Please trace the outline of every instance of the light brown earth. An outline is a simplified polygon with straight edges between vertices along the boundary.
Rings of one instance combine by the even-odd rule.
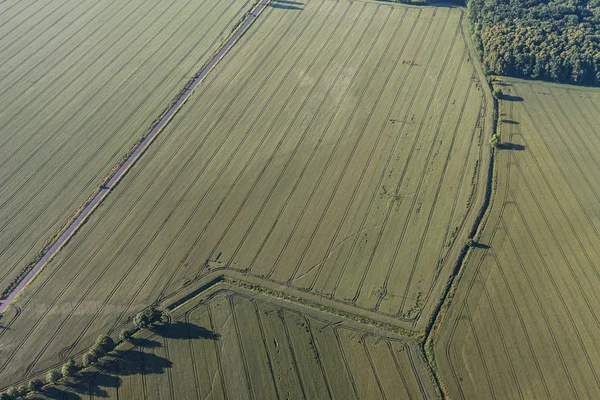
[[[210,274],[229,273],[288,293],[295,292],[370,318],[389,321],[406,330],[421,331],[428,320],[480,208],[488,159],[489,102],[481,89],[480,75],[466,42],[462,8],[413,7],[384,3],[311,0],[304,2],[273,2],[203,83],[182,110],[76,236],[26,289],[2,321],[8,329],[0,331],[0,387],[25,379],[89,348],[99,333],[117,332],[128,318],[151,303],[168,301],[171,296]]]
[[[468,264],[436,343],[435,354],[442,382],[453,399],[492,398],[503,399],[533,398],[548,399],[591,399],[600,397],[600,349],[597,344],[600,302],[600,164],[599,160],[600,90],[506,79],[501,87],[506,95],[501,105],[502,148],[498,152],[497,191],[489,220],[484,229],[481,243],[489,248],[476,249],[472,261]]]

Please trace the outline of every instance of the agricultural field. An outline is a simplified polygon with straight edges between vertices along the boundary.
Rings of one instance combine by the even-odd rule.
[[[600,90],[571,86],[506,79],[501,84],[504,95],[501,105],[501,144],[497,164],[497,189],[491,213],[478,248],[466,269],[435,345],[436,360],[442,381],[453,399],[496,398],[590,399],[600,397],[600,349],[597,344],[600,302],[600,201],[600,166],[599,162]]]
[[[127,319],[149,304],[165,301],[196,280],[211,274],[230,273],[333,302],[339,307],[372,314],[372,318],[387,318],[409,330],[420,330],[431,314],[426,308],[435,306],[482,203],[489,154],[487,141],[491,105],[481,88],[480,75],[465,39],[464,13],[460,8],[412,7],[387,3],[311,0],[271,2],[243,37],[200,86],[169,125],[74,238],[22,293],[1,322],[8,328],[0,332],[0,387],[52,367],[62,359],[86,350],[100,332],[115,332]]]
[[[46,395],[52,398],[64,398],[187,399],[251,399],[299,398],[316,399],[392,398],[435,399],[437,395],[417,344],[398,336],[373,332],[371,328],[301,307],[273,299],[258,298],[253,294],[246,294],[222,288],[199,300],[194,299],[174,311],[168,324],[135,337],[132,345],[122,346],[100,367],[85,373],[76,386],[69,384],[47,390]]]
[[[96,1],[62,0],[53,2],[34,0],[6,0],[0,6],[0,131],[0,293],[30,263],[48,240],[56,233],[136,141],[143,136],[186,84],[209,59],[254,4],[254,0],[166,0],[100,0]]]

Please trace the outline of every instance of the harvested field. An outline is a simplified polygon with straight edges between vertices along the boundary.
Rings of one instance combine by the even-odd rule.
[[[166,1],[116,0],[87,1],[71,0],[52,2],[10,0],[0,3],[0,98],[0,242],[0,293],[31,262],[44,245],[63,225],[131,146],[144,135],[177,94],[217,49],[254,2],[250,0],[170,0]]]
[[[443,381],[453,399],[487,398],[510,399],[524,398],[587,399],[600,398],[600,349],[597,344],[600,302],[600,219],[600,163],[599,158],[600,90],[515,80],[505,80],[502,88],[505,94],[501,109],[502,145],[499,151],[497,193],[481,242],[486,248],[478,248],[466,269],[435,345],[437,365]]]
[[[372,332],[370,328],[300,307],[289,308],[287,302],[270,300],[221,288],[202,300],[194,299],[174,311],[169,324],[137,336],[132,343],[118,349],[102,367],[85,372],[77,390],[60,386],[47,391],[52,398],[78,398],[175,399],[209,398],[255,399],[296,398],[319,399],[438,398],[417,344],[401,337]]]
[[[486,103],[464,36],[463,11],[456,8],[412,7],[383,3],[313,0],[302,2],[273,1],[234,48],[212,72],[161,135],[75,237],[26,289],[4,320],[9,329],[0,332],[0,385],[8,384],[86,349],[100,332],[116,331],[132,315],[155,301],[164,301],[197,279],[220,272],[236,272],[243,277],[335,302],[338,307],[392,319],[407,329],[420,329],[431,313],[426,308],[435,305],[478,211],[485,177],[481,165],[487,165]]]

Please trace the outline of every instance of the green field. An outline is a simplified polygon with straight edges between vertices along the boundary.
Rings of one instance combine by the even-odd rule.
[[[100,333],[116,333],[131,316],[152,303],[167,303],[197,281],[224,274],[342,310],[394,325],[413,335],[421,333],[430,318],[482,204],[489,154],[488,139],[491,127],[491,99],[466,38],[464,10],[451,7],[414,7],[382,2],[308,0],[304,2],[272,1],[231,51],[204,80],[168,126],[64,249],[32,281],[1,320],[6,329],[0,331],[0,387],[24,380],[85,351]],[[107,172],[108,156],[86,149],[100,160],[91,170]],[[62,182],[86,193],[73,177]],[[123,379],[123,387],[138,391],[142,387]],[[157,101],[153,118],[169,103]],[[67,160],[60,146],[54,162]],[[70,160],[67,164],[74,175],[81,172]],[[239,2],[235,12],[242,12],[250,5]],[[71,133],[66,146],[79,146]],[[106,138],[86,130],[95,140]],[[46,216],[45,210],[38,203],[36,210]],[[366,368],[364,357],[355,365]],[[124,155],[113,147],[114,158]],[[145,87],[143,95],[155,93]],[[383,351],[373,342],[373,351]]]
[[[600,397],[600,350],[597,344],[600,277],[599,269],[600,243],[598,209],[600,190],[598,128],[600,121],[600,90],[514,80],[504,80],[501,86],[505,94],[501,107],[502,143],[497,162],[497,190],[490,217],[483,232],[481,243],[491,247],[477,249],[465,272],[436,343],[436,358],[443,382],[453,399],[489,398],[508,399],[527,398],[584,399]]]
[[[136,336],[131,345],[122,346],[100,367],[85,372],[74,390],[71,385],[58,386],[46,393],[52,398],[92,398],[158,399],[162,398],[181,399],[245,399],[306,398],[310,399],[399,398],[437,398],[422,356],[415,342],[308,309],[233,288],[218,287],[209,294],[192,300],[172,312],[168,324]]]
[[[128,0],[68,1],[44,2],[29,0],[8,0],[0,3],[0,99],[0,233],[0,293],[31,262],[44,245],[63,225],[133,144],[144,135],[177,94],[218,48],[233,28],[254,3],[250,0],[202,1],[177,0],[157,1]]]

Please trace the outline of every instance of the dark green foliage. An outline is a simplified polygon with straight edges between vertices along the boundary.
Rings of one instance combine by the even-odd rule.
[[[470,248],[474,247],[476,243],[474,240],[475,239],[469,238],[466,242],[466,246]]]
[[[44,384],[42,380],[36,378],[31,380],[30,379],[28,386],[29,391],[34,392],[38,392],[42,389],[43,385]]]
[[[97,362],[98,358],[94,351],[89,351],[82,356],[82,363],[83,367],[88,367],[92,365]]]
[[[20,397],[21,395],[20,391],[18,388],[14,387],[10,387],[7,391],[6,394],[9,396],[6,398],[12,399],[16,399]]]
[[[490,140],[490,145],[495,148],[500,144],[500,140],[497,134],[493,134]]]
[[[110,351],[114,349],[115,345],[115,343],[113,339],[109,336],[105,335],[100,335],[97,339],[95,345],[95,346],[99,351],[100,349],[101,354],[105,354]]]
[[[162,312],[153,307],[151,307],[141,312],[134,317],[133,322],[136,327],[141,329],[146,328],[161,322],[163,320],[164,316]]]
[[[54,369],[49,371],[48,372],[46,375],[46,382],[49,383],[53,384],[57,382],[61,377],[61,373]]]
[[[119,336],[119,340],[124,341],[129,341],[132,337],[133,331],[129,329],[124,329],[120,332]]]
[[[469,0],[468,5],[470,22],[478,51],[482,54],[484,68],[488,73],[580,84],[600,85],[600,31],[598,27],[600,20],[600,0]]]
[[[72,377],[76,374],[78,369],[76,364],[74,360],[73,359],[69,359],[68,361],[63,364],[61,371],[63,376],[67,378]]]

